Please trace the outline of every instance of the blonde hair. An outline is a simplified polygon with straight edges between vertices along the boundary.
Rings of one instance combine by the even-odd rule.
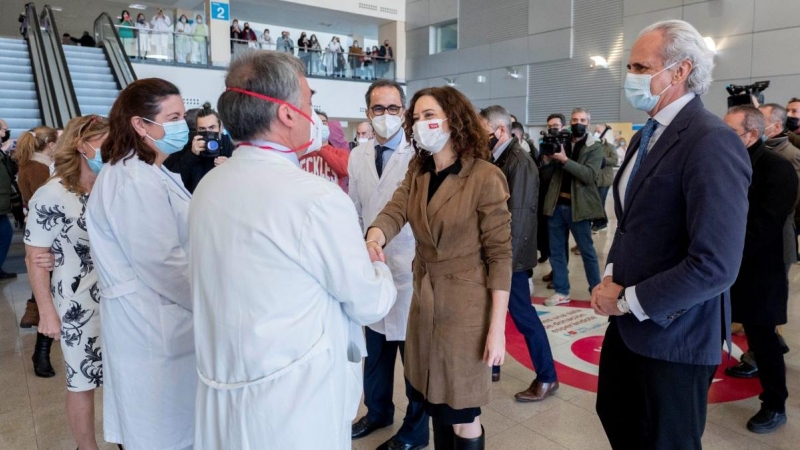
[[[40,126],[24,133],[17,139],[17,146],[14,154],[14,158],[21,167],[30,162],[35,152],[43,152],[49,144],[57,142],[58,136],[57,130],[44,126]]]
[[[80,194],[87,194],[87,190],[80,185],[81,171],[83,155],[80,149],[85,142],[109,133],[108,119],[94,115],[74,118],[69,121],[59,141],[54,159],[55,163],[55,175],[62,178],[62,183],[68,190]]]

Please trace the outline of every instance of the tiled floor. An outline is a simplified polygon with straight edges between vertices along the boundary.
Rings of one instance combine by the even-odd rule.
[[[65,391],[60,347],[53,347],[53,363],[58,375],[54,378],[42,379],[34,376],[31,365],[30,356],[35,340],[35,330],[20,330],[17,325],[30,292],[26,276],[21,275],[17,281],[0,283],[0,450],[71,450],[75,448],[67,427],[64,412]],[[554,397],[537,404],[521,404],[514,401],[513,394],[527,387],[534,377],[534,373],[509,355],[506,360],[501,381],[493,385],[493,400],[483,410],[482,420],[487,434],[487,448],[497,450],[597,450],[610,448],[594,409],[596,394],[563,384]],[[784,327],[784,334],[792,352],[787,355],[787,374],[790,396],[787,407],[789,423],[771,435],[755,435],[746,430],[745,423],[759,408],[758,398],[710,405],[703,448],[714,450],[800,449],[800,363],[800,265],[792,268],[789,324]],[[399,429],[407,402],[403,394],[402,369],[398,361],[394,384],[397,409],[394,425],[353,443],[354,450],[373,450]],[[570,262],[573,298],[588,299],[587,287],[580,257],[571,256]],[[594,236],[599,258],[603,262],[610,244],[612,225],[608,230]],[[549,269],[549,264],[544,264],[536,270],[536,296],[547,296],[551,294],[540,280]],[[96,397],[98,442],[102,442],[102,389]],[[21,247],[17,242],[12,249],[11,260],[19,261]],[[114,449],[110,444],[101,444],[102,449]],[[365,412],[362,406],[359,416]]]

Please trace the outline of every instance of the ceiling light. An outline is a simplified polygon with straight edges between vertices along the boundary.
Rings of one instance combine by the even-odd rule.
[[[50,10],[59,12],[63,11],[63,8],[59,6],[51,6]]]
[[[452,87],[453,87],[456,85],[455,80],[455,78],[449,78],[445,77],[443,78],[446,82],[446,85]]]
[[[604,57],[600,56],[592,56],[591,59],[594,63],[589,67],[595,67],[608,68],[608,62]]]
[[[709,36],[707,36],[703,38],[706,45],[713,53],[716,53],[717,48],[715,42],[713,38]]]
[[[521,75],[520,74],[516,68],[512,67],[506,67],[507,73],[509,77],[515,79],[519,79]]]
[[[486,83],[486,76],[482,75],[478,75],[480,76],[477,76],[477,82],[482,84],[485,83]]]
[[[137,10],[146,10],[146,5],[135,3],[136,4],[131,4],[130,3],[129,8]]]

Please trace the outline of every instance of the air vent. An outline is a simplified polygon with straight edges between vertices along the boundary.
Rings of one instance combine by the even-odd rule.
[[[183,97],[184,105],[189,108],[196,108],[201,107],[204,102],[197,98],[191,98]]]
[[[380,7],[380,12],[389,14],[396,15],[398,14],[398,10],[396,9],[388,8],[384,7]]]
[[[360,107],[359,110],[359,112],[366,113],[367,111],[366,107]]]
[[[359,3],[359,8],[362,9],[378,12],[378,6],[376,5],[369,4],[363,3]]]

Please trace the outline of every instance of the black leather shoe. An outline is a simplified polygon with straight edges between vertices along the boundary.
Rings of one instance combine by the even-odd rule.
[[[735,366],[726,368],[725,371],[726,375],[736,378],[753,378],[758,376],[758,368],[753,366],[746,362],[741,362]]]
[[[378,446],[376,450],[420,450],[426,448],[428,444],[410,444],[404,443],[397,438],[397,436],[393,436],[393,437],[379,446]]]
[[[37,377],[47,378],[55,376],[55,372],[50,361],[50,351],[53,339],[46,336],[38,332],[35,348],[32,357],[34,372]]]
[[[352,439],[358,439],[367,436],[376,430],[390,426],[392,422],[386,424],[382,424],[370,421],[366,415],[359,420],[353,424],[351,429],[352,435],[351,434]]]
[[[762,404],[760,411],[747,422],[747,429],[752,432],[759,434],[764,434],[772,432],[782,425],[786,423],[787,420],[785,412],[783,413],[767,408]]]

